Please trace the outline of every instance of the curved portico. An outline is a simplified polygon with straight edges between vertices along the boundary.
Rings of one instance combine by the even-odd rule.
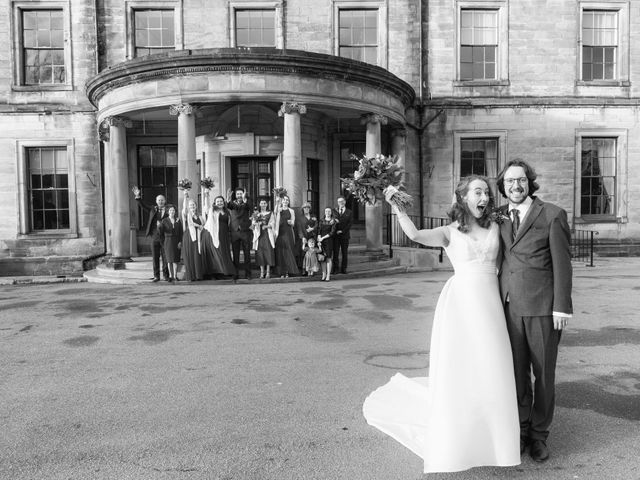
[[[126,259],[132,254],[124,232],[128,234],[130,223],[121,213],[120,198],[129,198],[129,178],[121,172],[127,161],[125,147],[127,126],[137,122],[154,122],[167,127],[167,133],[177,137],[178,153],[178,178],[189,178],[195,182],[193,194],[197,194],[199,176],[213,176],[219,194],[232,186],[230,174],[224,163],[226,152],[249,156],[264,151],[277,157],[275,182],[289,190],[293,206],[299,206],[306,200],[307,182],[302,156],[327,159],[323,170],[325,186],[337,181],[340,172],[331,167],[331,158],[336,155],[326,132],[342,131],[345,125],[362,125],[362,139],[368,155],[380,152],[381,124],[395,130],[404,126],[406,109],[413,104],[415,94],[411,86],[380,67],[329,55],[299,51],[267,49],[208,49],[180,51],[134,59],[108,68],[90,80],[86,87],[88,96],[98,110],[98,120],[102,141],[119,142],[116,146],[105,144],[105,209],[107,213],[111,256]],[[250,135],[232,149],[230,137],[224,127],[236,118],[239,127],[244,112],[243,122],[252,121],[269,141],[262,146]],[[373,217],[367,212],[367,245],[373,250],[381,248],[381,238],[368,230],[381,226],[371,225]],[[201,154],[201,165],[197,165],[196,143]],[[279,116],[284,118],[283,125],[274,126]]]

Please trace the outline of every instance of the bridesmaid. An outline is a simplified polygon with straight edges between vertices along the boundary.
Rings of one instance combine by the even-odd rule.
[[[333,251],[333,238],[335,235],[337,225],[337,221],[334,216],[332,208],[327,207],[324,212],[324,216],[320,221],[318,225],[318,241],[326,260],[321,262],[322,272],[322,280],[326,281],[330,281],[330,277],[332,265]]]
[[[204,228],[204,219],[197,212],[197,207],[194,200],[189,199],[188,191],[185,190],[182,214],[182,219],[184,231],[182,244],[183,260],[185,268],[185,280],[189,281],[202,280],[204,275],[204,265],[202,253],[202,232]]]
[[[207,273],[212,274],[214,278],[218,279],[224,276],[232,276],[236,275],[236,270],[231,257],[230,240],[230,216],[225,204],[225,200],[221,195],[214,198],[213,205],[209,205],[209,190],[204,190],[205,206],[205,232],[203,232],[204,258]]]
[[[266,200],[259,201],[259,209],[254,216],[252,221],[253,235],[253,248],[255,251],[255,259],[260,268],[260,278],[270,278],[270,269],[276,264],[275,253],[274,218],[271,212],[267,210],[268,204]]]
[[[165,254],[165,259],[169,273],[169,281],[174,282],[178,280],[177,276],[178,264],[180,260],[180,251],[183,232],[182,222],[177,217],[175,205],[168,205],[168,216],[162,220],[160,231],[164,238],[164,242],[163,246]]]
[[[295,213],[289,208],[290,200],[288,196],[283,196],[275,211],[275,224],[277,228],[276,243],[275,241],[276,266],[281,278],[288,278],[290,274],[297,274],[299,273],[294,252],[295,239],[293,227],[295,223]]]

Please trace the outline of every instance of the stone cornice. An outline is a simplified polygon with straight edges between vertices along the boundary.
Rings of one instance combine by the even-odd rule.
[[[219,49],[185,50],[137,58],[111,66],[88,81],[86,85],[86,94],[95,107],[102,97],[112,89],[149,80],[156,80],[175,76],[213,72],[235,72],[251,74],[271,73],[359,83],[385,91],[399,98],[406,108],[411,106],[415,99],[415,92],[410,85],[383,68],[345,58],[324,54],[294,50],[281,50],[269,48],[225,48]]]

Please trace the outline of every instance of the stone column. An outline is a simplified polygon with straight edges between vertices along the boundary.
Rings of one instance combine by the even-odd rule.
[[[292,207],[300,207],[306,199],[306,187],[303,192],[303,186],[306,186],[306,179],[305,175],[306,169],[303,164],[302,149],[300,115],[306,113],[306,105],[290,102],[284,102],[278,112],[279,116],[284,117],[284,128],[283,171],[283,187],[287,189]]]
[[[398,165],[405,167],[406,143],[407,131],[402,128],[397,128],[392,131],[391,154],[398,157]]]
[[[113,215],[112,212],[112,196],[110,158],[110,127],[109,120],[105,118],[98,126],[98,135],[99,139],[103,144],[103,206],[105,237],[105,251],[107,255],[111,255],[112,251],[112,244],[111,240],[112,230],[111,220]]]
[[[373,205],[365,205],[366,248],[367,252],[374,253],[381,253],[383,245],[383,227],[384,223],[382,206],[382,202],[379,200]],[[378,114],[368,114],[361,117],[361,122],[366,124],[366,156],[370,158],[377,154],[381,154],[381,125],[387,124],[387,118]]]
[[[178,180],[186,178],[192,182],[192,188],[189,196],[197,202],[200,186],[200,175],[198,171],[196,155],[196,142],[195,119],[197,107],[190,104],[180,104],[170,106],[170,115],[178,115]]]
[[[108,199],[107,204],[109,208],[111,236],[111,262],[115,269],[131,260],[130,243],[130,198],[127,153],[126,128],[131,127],[132,123],[128,118],[115,116],[106,118],[109,126],[109,154],[107,167],[109,171],[108,177],[109,187],[105,195]]]

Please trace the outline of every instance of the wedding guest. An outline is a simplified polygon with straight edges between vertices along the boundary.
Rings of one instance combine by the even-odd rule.
[[[268,209],[268,204],[266,200],[259,201],[259,210],[254,213],[252,222],[253,234],[253,248],[255,251],[255,259],[260,268],[260,278],[270,278],[271,267],[276,265],[275,252],[274,217]]]
[[[183,262],[185,269],[184,280],[191,281],[202,280],[204,275],[205,270],[202,252],[202,232],[204,228],[204,219],[198,214],[196,202],[190,199],[187,191],[184,191],[184,197],[182,215],[182,219],[184,231],[182,245]]]
[[[148,218],[145,232],[147,237],[151,237],[151,248],[153,268],[153,282],[158,282],[160,279],[160,260],[161,256],[164,263],[163,274],[165,280],[169,281],[169,274],[166,259],[164,256],[164,242],[160,228],[162,220],[167,217],[166,198],[162,195],[157,195],[155,205],[148,204],[143,201],[139,187],[135,186],[132,189],[136,201],[141,208],[148,212]]]
[[[303,267],[308,276],[314,276],[314,274],[320,270],[320,264],[318,258],[321,251],[316,245],[316,241],[313,237],[308,239],[308,240],[304,247],[305,254],[304,256]]]
[[[333,239],[335,235],[338,222],[334,217],[332,207],[327,207],[324,211],[324,217],[318,222],[318,242],[322,251],[325,256],[325,261],[321,262],[322,272],[322,281],[330,281],[330,277],[332,272],[333,252],[334,243]]]
[[[160,230],[164,240],[164,257],[167,263],[170,282],[174,282],[178,280],[177,276],[178,266],[180,259],[180,252],[183,233],[182,222],[177,216],[176,207],[173,205],[167,205],[168,217],[163,219],[161,225]]]
[[[240,269],[240,251],[242,248],[243,254],[245,275],[247,279],[251,279],[251,274],[250,251],[253,243],[250,217],[253,212],[253,206],[246,193],[245,188],[239,187],[235,191],[235,197],[231,198],[233,193],[230,189],[227,193],[227,208],[229,209],[231,218],[230,224],[231,234],[231,240],[233,255],[233,260],[236,270],[236,279]]]
[[[297,217],[296,220],[297,229],[296,248],[300,258],[298,265],[302,268],[304,254],[303,250],[309,237],[315,239],[317,232],[317,219],[311,212],[311,205],[309,202],[305,202],[301,207],[302,214]],[[306,273],[303,268],[303,275],[307,274]]]
[[[225,205],[224,197],[220,196],[215,197],[212,206],[209,200],[209,190],[204,190],[205,206],[205,220],[204,231],[202,237],[204,248],[203,252],[205,268],[208,275],[213,275],[217,280],[226,276],[236,276],[236,269],[231,257],[230,240],[230,215]]]
[[[276,266],[281,278],[288,278],[290,274],[298,274],[299,270],[296,263],[294,252],[295,238],[293,228],[295,221],[295,215],[292,209],[289,208],[290,201],[289,197],[285,195],[280,199],[275,211],[275,223],[277,230],[275,246],[276,262]]]
[[[338,207],[335,211],[335,217],[337,221],[336,233],[333,240],[333,273],[338,273],[338,268],[340,268],[340,273],[347,274],[348,258],[348,250],[350,238],[350,231],[353,220],[353,215],[351,210],[346,207],[346,199],[341,195],[337,200]],[[342,254],[341,263],[338,264],[340,253]]]

